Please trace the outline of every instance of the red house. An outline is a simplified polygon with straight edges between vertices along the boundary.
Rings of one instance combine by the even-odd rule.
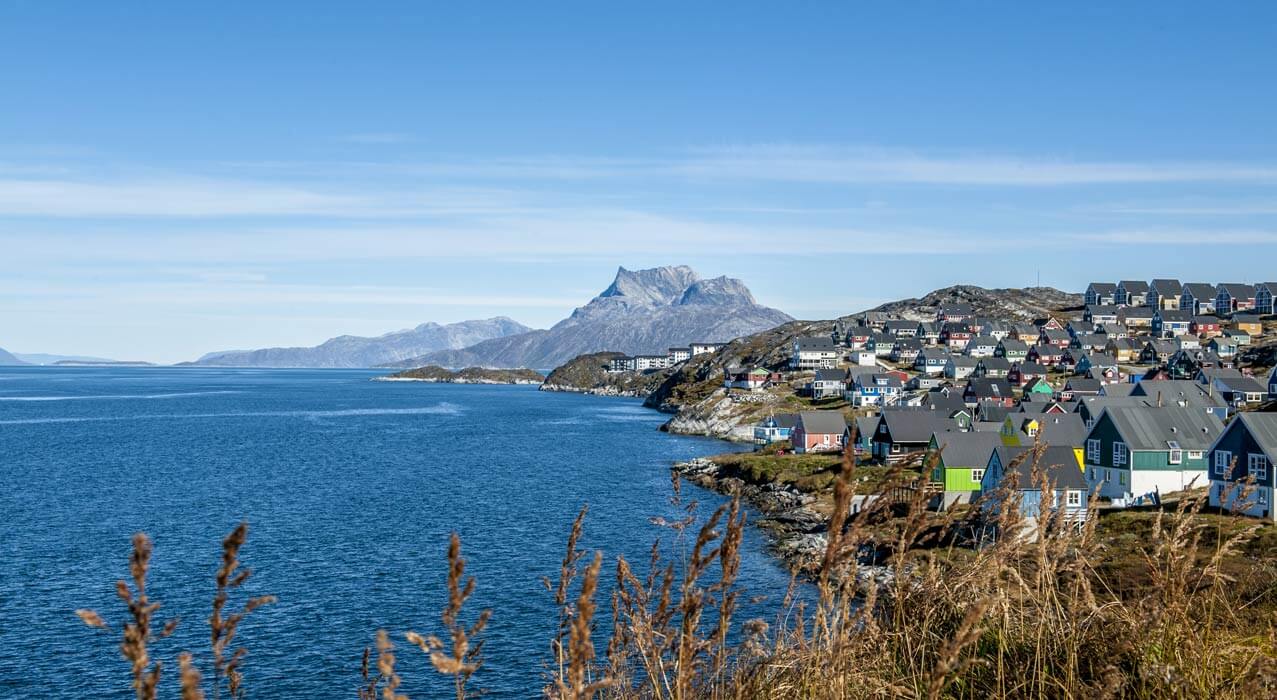
[[[789,435],[796,453],[837,452],[844,448],[843,442],[847,427],[846,419],[840,411],[805,411],[800,413],[798,422]]]

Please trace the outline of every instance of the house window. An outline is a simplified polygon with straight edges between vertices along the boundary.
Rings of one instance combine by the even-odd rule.
[[[1101,448],[1101,441],[1097,439],[1088,439],[1086,445],[1087,462],[1098,464],[1100,460]]]
[[[983,469],[971,469],[971,480],[974,482],[982,482],[984,476],[985,470]]]
[[[1268,462],[1266,455],[1261,454],[1252,454],[1248,454],[1248,472],[1258,480],[1267,480]]]
[[[891,446],[891,452],[894,453],[899,453],[901,450],[901,446],[898,444],[893,443]]]
[[[1168,455],[1168,463],[1175,465],[1182,464],[1183,458],[1183,451],[1179,449],[1170,449]]]
[[[1081,507],[1081,492],[1076,490],[1068,490],[1066,493],[1066,505],[1070,507]]]
[[[1124,471],[1119,471],[1119,482],[1122,486],[1127,484],[1127,473]]]
[[[1225,476],[1232,459],[1231,452],[1220,450],[1216,450],[1214,454],[1214,473],[1218,476]]]
[[[1127,464],[1128,454],[1128,449],[1125,443],[1121,442],[1115,442],[1113,445],[1113,465],[1118,466]]]
[[[1107,469],[1105,471],[1105,476],[1104,481],[1107,482],[1111,482],[1111,470]]]
[[[1264,488],[1257,489],[1257,504],[1260,506],[1268,506],[1268,490]]]
[[[1203,456],[1203,451],[1197,450],[1189,450],[1188,453],[1188,459],[1201,459]]]

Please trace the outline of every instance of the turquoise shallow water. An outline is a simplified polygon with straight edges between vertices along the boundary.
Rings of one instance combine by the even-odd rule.
[[[653,539],[670,533],[648,522],[653,515],[674,518],[668,468],[673,461],[726,450],[722,442],[665,435],[655,430],[664,418],[633,401],[537,392],[534,387],[371,383],[371,371],[181,369],[0,368],[0,514],[5,521],[0,540],[0,697],[132,697],[116,637],[84,628],[71,612],[78,607],[96,608],[113,623],[123,620],[113,583],[126,575],[130,535],[148,531],[156,542],[150,593],[164,604],[159,616],[182,615],[178,633],[155,647],[160,659],[172,659],[181,648],[203,653],[220,539],[244,518],[252,528],[242,558],[255,572],[245,590],[278,595],[279,602],[254,614],[241,628],[240,639],[250,650],[244,669],[252,698],[351,698],[357,685],[360,655],[378,628],[438,633],[446,579],[445,553],[449,532],[458,532],[478,587],[469,610],[492,607],[485,666],[475,680],[494,697],[531,697],[541,688],[554,607],[539,580],[556,575],[570,522],[584,502],[591,505],[583,546],[644,563]],[[789,577],[766,553],[762,535],[750,528],[744,542],[741,581],[747,595],[766,595],[741,617],[772,616]],[[450,692],[420,654],[403,647],[399,655],[407,694],[434,698]],[[699,499],[706,516],[723,498],[688,485],[684,496]]]

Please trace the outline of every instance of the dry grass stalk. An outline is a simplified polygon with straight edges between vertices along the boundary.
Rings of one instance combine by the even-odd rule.
[[[465,602],[473,593],[475,586],[475,578],[465,578],[465,561],[461,556],[461,543],[458,534],[452,533],[447,555],[449,563],[448,585],[449,597],[442,614],[442,620],[450,638],[452,647],[450,652],[446,652],[444,643],[438,637],[421,635],[411,631],[406,634],[408,641],[416,645],[429,656],[432,665],[439,673],[453,677],[456,699],[461,700],[470,696],[467,686],[469,679],[482,665],[483,642],[477,638],[490,620],[491,610],[482,610],[474,624],[468,627],[459,619]]]
[[[209,620],[214,673],[212,683],[214,699],[220,696],[221,682],[225,678],[228,693],[233,699],[243,696],[241,665],[247,650],[241,647],[231,652],[228,659],[227,652],[232,644],[239,625],[246,616],[262,606],[276,601],[274,596],[249,597],[240,611],[227,615],[223,615],[231,593],[242,586],[251,575],[251,569],[241,568],[238,553],[247,540],[248,524],[242,521],[222,542],[222,564],[216,574],[216,591]]]
[[[188,652],[184,652],[179,655],[179,662],[181,693],[181,700],[204,700],[205,696],[201,684],[201,675],[194,664],[192,655]]]

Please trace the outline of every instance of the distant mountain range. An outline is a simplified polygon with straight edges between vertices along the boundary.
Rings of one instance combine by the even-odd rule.
[[[466,321],[450,324],[424,323],[412,329],[393,332],[377,337],[339,336],[313,347],[283,347],[210,353],[187,365],[210,366],[261,367],[361,368],[386,364],[442,350],[465,348],[484,341],[529,332],[529,328],[506,317],[496,317],[491,319]]]
[[[72,363],[85,364],[119,364],[119,361],[101,357],[42,353],[13,353],[14,357],[25,363],[37,365],[47,365]]]
[[[786,313],[758,304],[742,281],[725,277],[702,279],[688,266],[670,266],[634,271],[620,268],[610,287],[548,330],[536,330],[485,341],[463,349],[443,350],[392,364],[397,367],[436,365],[448,367],[468,366],[553,368],[581,354],[610,350],[633,354],[664,354],[670,347],[685,346],[693,342],[723,342],[768,329],[792,320]]]
[[[27,364],[17,357],[1,348],[0,349],[0,366],[14,366]]]

